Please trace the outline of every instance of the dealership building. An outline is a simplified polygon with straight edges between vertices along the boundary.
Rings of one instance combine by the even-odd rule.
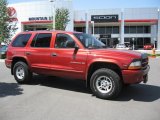
[[[12,10],[12,15],[14,22],[17,22],[17,26],[18,28],[17,32],[24,31],[44,30],[49,29],[53,22],[53,16],[57,8],[65,8],[69,9],[69,15],[70,19],[69,23],[66,28],[67,31],[75,31],[84,32],[92,34],[103,42],[108,46],[112,46],[117,40],[121,43],[129,44],[134,42],[137,47],[141,49],[146,44],[151,43],[155,45],[160,51],[160,13],[159,8],[132,8],[116,9],[118,8],[112,9],[104,9],[84,10],[74,10],[73,7],[72,0],[30,0],[26,1],[22,0],[17,1],[19,2],[14,3],[10,3],[9,6]]]

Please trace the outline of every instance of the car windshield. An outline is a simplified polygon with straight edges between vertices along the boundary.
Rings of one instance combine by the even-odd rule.
[[[104,44],[100,41],[96,39],[96,38],[91,35],[83,33],[74,33],[74,34],[83,45],[85,48],[94,49],[100,48],[104,48],[105,46],[105,44]]]

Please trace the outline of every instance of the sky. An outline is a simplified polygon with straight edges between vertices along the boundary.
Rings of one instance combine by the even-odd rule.
[[[82,10],[97,9],[115,8],[136,8],[151,7],[156,7],[160,8],[160,0],[72,0],[73,2],[73,6],[75,10]],[[9,3],[13,3],[18,2],[27,1],[25,0],[8,0]],[[34,0],[26,0],[28,1],[32,1]]]

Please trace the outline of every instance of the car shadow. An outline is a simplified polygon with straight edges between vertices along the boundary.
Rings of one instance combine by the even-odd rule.
[[[55,88],[66,90],[78,92],[84,93],[91,94],[91,91],[88,89],[86,87],[85,81],[81,80],[75,80],[67,79],[56,77],[50,77],[39,75],[34,75],[34,76],[31,83],[29,84],[32,85],[38,85],[50,87]]]
[[[138,85],[133,85],[123,88],[121,94],[114,100],[117,101],[130,101],[130,100],[146,102],[151,102],[160,99],[160,86],[151,85],[143,84],[136,84]],[[93,97],[91,90],[87,88],[86,87],[85,81],[79,80],[74,80],[61,78],[55,77],[48,77],[39,75],[35,75],[30,85],[38,85],[50,87],[55,88],[66,90],[78,92],[89,94],[91,94]]]
[[[160,86],[151,85],[143,84],[138,84],[136,85],[132,85],[124,88],[121,93],[119,97],[115,100],[118,101],[127,101],[132,100],[137,101],[148,102],[152,102],[156,100],[160,99]]]
[[[8,83],[0,82],[0,98],[10,96],[14,96],[23,94],[23,89],[20,87],[21,86],[16,83]]]

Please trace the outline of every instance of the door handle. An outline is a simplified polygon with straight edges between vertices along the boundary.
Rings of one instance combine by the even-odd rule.
[[[30,52],[26,52],[26,55],[31,55],[31,53]]]
[[[57,54],[56,53],[52,53],[51,56],[57,56]]]

